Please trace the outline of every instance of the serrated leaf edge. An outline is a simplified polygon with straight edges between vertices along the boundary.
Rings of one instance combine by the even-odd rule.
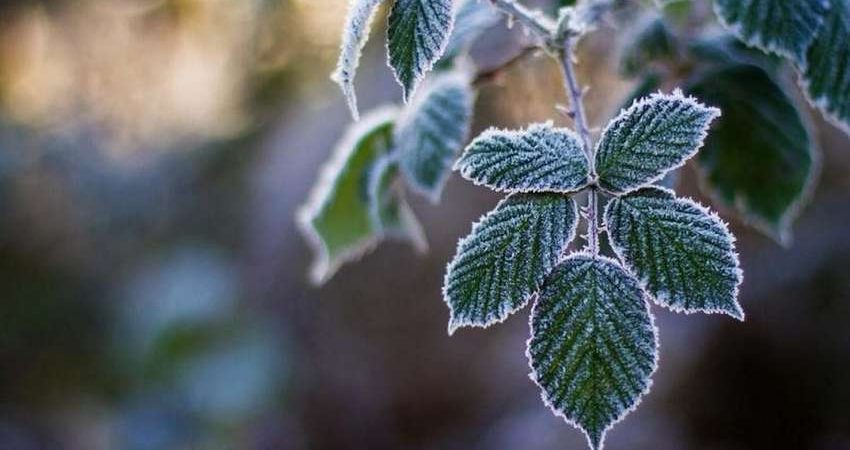
[[[548,128],[554,132],[561,132],[567,134],[581,142],[580,136],[574,131],[565,127],[555,127],[552,119],[544,122],[533,123],[523,128],[513,129],[494,127],[489,127],[474,138],[472,142],[465,147],[453,165],[452,170],[457,172],[465,179],[471,182],[476,186],[483,186],[495,192],[510,194],[521,193],[550,193],[573,194],[581,191],[587,188],[590,184],[590,180],[589,175],[584,185],[573,189],[557,189],[547,188],[539,189],[535,188],[521,189],[516,189],[500,187],[495,187],[485,182],[472,178],[469,172],[472,169],[465,170],[461,165],[464,155],[469,147],[477,140],[488,138],[492,135],[497,134],[506,134],[518,137],[536,127]],[[586,155],[583,151],[582,153],[589,168],[589,162]]]
[[[690,95],[685,96],[680,88],[676,88],[669,94],[664,94],[661,90],[646,97],[634,100],[630,106],[622,108],[618,114],[610,121],[603,131],[596,145],[596,154],[599,155],[599,147],[608,129],[622,116],[629,110],[642,106],[659,98],[671,99],[678,99],[707,111],[710,115],[707,126],[700,134],[699,144],[690,152],[688,152],[681,162],[676,165],[672,166],[662,173],[650,179],[645,183],[621,192],[616,192],[606,189],[600,185],[600,190],[612,196],[622,196],[643,188],[653,185],[666,176],[669,172],[674,171],[682,167],[697,154],[704,145],[712,122],[722,116],[722,112],[719,108],[703,104],[696,98]]]
[[[377,236],[368,239],[358,247],[342,253],[335,263],[330,260],[329,252],[320,235],[312,223],[312,217],[318,213],[323,205],[323,199],[327,197],[333,187],[335,175],[339,172],[349,157],[356,149],[356,143],[366,131],[387,122],[392,121],[398,114],[398,109],[394,106],[384,106],[374,110],[348,130],[336,145],[329,160],[320,169],[318,180],[305,204],[296,211],[296,225],[305,237],[315,256],[309,271],[309,278],[312,284],[321,285],[332,277],[344,262],[356,261],[375,248],[381,237]]]
[[[605,261],[613,264],[624,270],[627,275],[635,279],[639,283],[644,302],[654,336],[655,346],[653,365],[649,375],[647,385],[637,398],[636,402],[631,407],[626,409],[602,431],[599,446],[595,447],[588,431],[582,426],[568,417],[556,408],[547,397],[545,390],[536,377],[531,354],[531,346],[534,334],[533,323],[537,302],[533,305],[528,321],[530,335],[526,342],[525,354],[530,371],[528,376],[540,391],[540,396],[545,406],[555,415],[571,426],[581,431],[585,435],[589,448],[597,450],[603,450],[608,431],[609,431],[639,407],[645,397],[650,393],[654,383],[653,378],[659,366],[660,360],[660,333],[655,321],[655,317],[651,309],[651,297],[635,275],[630,269],[619,261],[602,255],[595,255],[585,251],[578,251],[570,254],[559,262],[559,265],[572,258],[586,257]]]
[[[457,319],[447,289],[449,279],[449,275],[455,262],[454,259],[447,264],[443,280],[442,295],[443,299],[450,311],[450,318],[447,330],[448,335],[451,336],[461,327],[486,329],[492,326],[502,323],[514,314],[525,308],[530,301],[536,298],[543,283],[535,291],[530,293],[517,307],[512,310],[506,312],[503,316],[486,323],[471,322]],[[572,243],[576,237],[579,219],[579,209],[577,204],[574,199],[570,198],[576,217],[575,223],[570,232],[561,253]],[[496,213],[504,203],[505,203],[514,195],[512,194],[500,200],[494,208],[480,216],[471,226],[471,230],[473,230],[489,216]],[[458,240],[455,251],[455,255],[459,254],[461,248],[466,242],[472,238],[472,231],[466,236]],[[563,257],[553,265],[553,271],[564,259]]]
[[[609,237],[608,242],[619,260],[620,264],[640,283],[641,288],[654,303],[661,307],[677,313],[682,313],[686,315],[697,314],[716,314],[729,316],[744,323],[746,315],[739,301],[739,291],[744,279],[743,271],[740,266],[739,255],[735,245],[737,239],[729,230],[729,225],[715,212],[689,197],[680,197],[671,189],[656,185],[651,187],[672,195],[675,200],[687,203],[701,211],[720,226],[732,245],[732,253],[737,279],[733,292],[737,315],[721,308],[695,308],[691,309],[665,304],[670,302],[656,297],[648,288],[648,280],[637,276],[638,272],[632,268],[625,256],[625,250]],[[609,209],[614,202],[620,200],[618,197],[607,202],[603,216],[603,227],[608,230],[608,217]]]

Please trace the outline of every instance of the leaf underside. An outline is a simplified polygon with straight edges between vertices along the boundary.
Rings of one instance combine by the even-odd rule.
[[[605,129],[597,146],[596,167],[600,186],[611,193],[623,194],[656,181],[694,155],[701,146],[711,121],[720,115],[719,109],[704,106],[691,98],[686,98],[678,91],[670,95],[656,94],[639,101],[620,113]]]
[[[485,327],[503,320],[509,315],[526,304],[558,261],[570,241],[574,238],[578,219],[577,207],[572,199],[562,194],[514,194],[506,199],[474,225],[471,234],[460,241],[456,255],[448,267],[443,290],[444,298],[451,311],[449,334],[461,326]]]
[[[400,119],[397,127],[396,140],[401,168],[407,180],[414,189],[426,195],[433,201],[438,200],[444,184],[450,172],[452,163],[456,154],[462,147],[468,137],[471,121],[474,95],[465,75],[452,73],[434,78],[422,90]]]
[[[733,65],[703,74],[687,90],[702,101],[721,107],[724,113],[715,125],[698,157],[699,164],[712,195],[727,207],[738,209],[742,216],[779,241],[786,242],[790,239],[790,227],[808,190],[814,175],[813,143],[800,112],[791,100],[763,69],[749,65]]]
[[[341,87],[350,110],[355,120],[359,120],[359,115],[354,84],[354,80],[363,48],[368,38],[370,26],[378,7],[385,0],[351,0],[346,18],[339,58],[336,69],[330,78]]]
[[[803,70],[802,80],[811,101],[848,134],[850,134],[850,0],[833,0],[832,7],[820,32],[808,51],[808,63]]]
[[[657,335],[645,296],[637,281],[617,263],[607,258],[585,254],[577,254],[568,258],[555,269],[542,289],[531,316],[531,338],[528,344],[528,354],[532,370],[531,377],[542,389],[544,402],[558,414],[584,431],[592,448],[602,449],[606,431],[637,406],[642,395],[649,391],[657,360]]]
[[[387,44],[390,64],[397,79],[403,88],[405,101],[411,99],[415,88],[426,72],[430,71],[434,64],[442,55],[449,40],[453,22],[453,7],[452,0],[395,0],[389,16]]]
[[[468,146],[454,167],[465,177],[479,185],[484,185],[497,191],[516,192],[539,192],[543,191],[572,192],[586,186],[589,180],[589,166],[578,136],[573,132],[565,128],[556,128],[549,124],[536,124],[523,131],[513,131],[490,129],[481,134]]]
[[[747,44],[791,59],[801,66],[806,65],[806,52],[818,33],[824,21],[824,17],[830,7],[828,0],[714,0],[715,11],[725,25],[740,39]]]
[[[737,301],[738,287],[742,280],[733,238],[722,221],[694,202],[676,198],[671,190],[649,187],[612,200],[606,209],[605,220],[612,247],[621,259],[634,270],[648,291],[658,303],[675,311],[721,313],[743,320],[744,315]]]

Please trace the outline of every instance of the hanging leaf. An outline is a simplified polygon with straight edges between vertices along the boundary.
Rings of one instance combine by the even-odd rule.
[[[825,23],[819,35],[808,50],[808,64],[804,67],[801,81],[813,104],[823,111],[834,123],[850,135],[850,0],[833,0],[831,9],[827,15]]]
[[[806,52],[821,28],[826,13],[830,8],[829,0],[714,0],[715,10],[722,23],[727,27],[740,39],[749,45],[757,47],[766,52],[771,52],[791,59],[803,67],[806,63]]]
[[[458,73],[451,73],[438,76],[425,86],[401,116],[397,127],[396,140],[402,172],[413,189],[428,196],[434,202],[438,201],[445,182],[450,173],[452,163],[457,152],[461,149],[468,138],[471,121],[474,96],[466,75]]]
[[[486,1],[474,0],[461,0],[456,10],[454,25],[451,35],[443,56],[444,59],[448,59],[453,58],[459,54],[465,52],[472,43],[477,39],[488,29],[499,23],[502,19],[502,15]]]
[[[743,280],[734,246],[734,238],[720,219],[695,202],[676,198],[672,191],[656,187],[649,187],[612,200],[606,209],[605,220],[612,247],[621,259],[636,272],[642,283],[658,303],[675,311],[687,312],[724,313],[741,320],[745,317],[737,299],[738,287]]]
[[[589,180],[589,164],[583,151],[580,139],[574,132],[565,128],[554,128],[551,123],[531,125],[527,130],[513,131],[492,128],[479,135],[466,149],[459,160],[455,164],[455,168],[464,177],[479,185],[484,185],[497,191],[508,192],[574,192],[587,185]]]
[[[368,202],[370,217],[373,227],[386,237],[410,241],[418,252],[424,253],[428,247],[424,231],[404,197],[404,193],[400,181],[400,172],[397,164],[392,156],[384,155],[375,162],[369,174]]]
[[[622,194],[652,183],[663,177],[667,172],[680,166],[697,152],[702,145],[709,125],[713,119],[720,116],[720,110],[703,105],[691,98],[686,98],[678,90],[671,95],[655,94],[636,102],[611,122],[604,131],[597,148],[596,165],[600,186],[611,193]]]
[[[532,311],[531,324],[531,338],[528,344],[528,354],[532,370],[531,377],[542,389],[544,402],[558,415],[585,432],[592,449],[601,449],[608,429],[637,406],[641,397],[649,391],[652,375],[657,365],[657,335],[645,296],[637,281],[613,260],[599,256],[577,254],[568,258],[556,268],[546,282]]]
[[[354,84],[354,80],[363,48],[367,40],[372,21],[377,9],[384,0],[350,0],[342,40],[340,54],[336,69],[330,78],[341,87],[354,119],[358,121],[359,115]]]
[[[389,63],[393,70],[396,78],[403,88],[405,101],[410,99],[424,74],[431,70],[434,64],[442,55],[448,43],[453,23],[453,7],[452,0],[395,0],[389,16],[388,41]]]
[[[734,65],[702,74],[688,89],[690,93],[706,103],[718,105],[725,114],[718,120],[699,155],[698,160],[711,194],[726,207],[737,209],[745,219],[781,242],[790,241],[790,228],[813,181],[815,171],[812,139],[802,117],[793,102],[765,71],[758,67],[746,65]]]
[[[485,327],[501,321],[526,304],[558,261],[569,243],[574,237],[578,219],[577,207],[572,199],[560,194],[515,194],[507,198],[475,224],[470,235],[459,242],[456,255],[448,267],[443,290],[445,300],[451,311],[449,334],[462,326]]]
[[[298,212],[298,222],[301,229],[309,239],[315,254],[315,260],[311,270],[311,278],[316,284],[328,280],[343,263],[358,259],[365,253],[374,247],[383,236],[385,224],[375,223],[371,210],[369,190],[370,181],[376,162],[391,149],[393,125],[397,112],[394,108],[386,108],[372,112],[348,131],[335,150],[332,157],[323,169],[307,203]],[[382,220],[389,220],[392,216],[381,215]],[[415,236],[415,230],[411,230],[411,236]]]

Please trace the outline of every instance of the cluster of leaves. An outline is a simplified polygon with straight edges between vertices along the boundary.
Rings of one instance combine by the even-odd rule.
[[[343,263],[357,259],[383,239],[396,238],[409,241],[421,252],[428,247],[423,231],[407,202],[403,185],[437,203],[455,158],[468,139],[475,94],[468,71],[453,67],[452,61],[463,53],[480,34],[501,19],[497,12],[476,0],[463,0],[455,9],[453,0],[395,0],[392,4],[388,20],[388,58],[404,93],[405,107],[383,106],[371,111],[360,120],[353,83],[362,48],[367,39],[371,22],[382,0],[354,0],[350,4],[338,66],[332,77],[341,87],[357,122],[348,130],[324,168],[308,202],[299,212],[299,223],[318,255],[311,272],[312,281],[320,283],[330,278]],[[444,69],[423,83],[422,78],[438,61]],[[453,28],[456,16],[459,26]]]
[[[543,390],[543,400],[559,415],[584,430],[592,447],[601,449],[606,431],[639,403],[640,397],[648,391],[657,360],[657,335],[648,305],[649,298],[673,311],[723,313],[742,320],[744,315],[737,301],[737,289],[742,280],[733,240],[724,223],[701,205],[651,184],[692,157],[703,143],[709,123],[721,113],[677,92],[671,95],[655,94],[636,102],[608,124],[590,162],[579,137],[572,131],[541,123],[519,131],[489,129],[469,145],[454,167],[468,180],[510,195],[472,227],[472,233],[460,241],[456,256],[449,265],[444,284],[444,297],[451,310],[449,333],[462,326],[485,327],[502,321],[535,297],[528,350],[533,379]],[[600,256],[595,248],[569,254],[581,214],[574,199],[582,190],[597,190],[612,197],[605,209],[605,228],[618,260]]]
[[[850,0],[715,0],[714,6],[721,23],[731,31],[731,36],[709,30],[704,36],[690,38],[674,31],[669,21],[659,16],[649,17],[637,25],[627,39],[629,43],[623,50],[621,71],[625,76],[641,78],[635,97],[657,88],[665,82],[681,81],[688,93],[722,109],[724,113],[697,162],[707,193],[725,207],[734,209],[750,223],[782,243],[790,242],[792,224],[815,182],[817,171],[817,143],[811,131],[808,109],[801,105],[786,78],[786,60],[796,70],[800,87],[811,104],[822,111],[827,119],[846,132],[850,131],[850,47],[846,43],[850,35]]]

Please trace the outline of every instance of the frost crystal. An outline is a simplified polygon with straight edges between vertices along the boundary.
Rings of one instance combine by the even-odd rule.
[[[600,450],[603,446],[606,431],[638,405],[641,397],[650,390],[651,377],[657,366],[657,335],[645,296],[637,281],[616,262],[607,258],[585,254],[577,254],[568,258],[554,270],[542,289],[531,314],[531,334],[527,352],[532,370],[531,377],[541,388],[543,401],[559,416],[584,431],[592,448]]]
[[[436,77],[421,90],[399,120],[396,130],[396,144],[402,171],[410,184],[416,190],[425,194],[434,202],[438,201],[442,189],[449,174],[453,159],[468,138],[472,112],[474,95],[466,75],[454,73]]]
[[[456,162],[455,167],[464,177],[480,185],[484,185],[498,191],[517,192],[571,192],[576,191],[587,185],[589,176],[588,160],[582,150],[580,138],[573,132],[564,128],[554,128],[551,123],[531,125],[526,131],[511,131],[492,128],[479,135],[467,148],[460,159]]]
[[[823,27],[808,51],[808,61],[801,80],[807,91],[810,99],[817,106],[837,125],[850,135],[850,41],[850,0],[834,0]]]
[[[790,58],[802,66],[806,65],[806,52],[823,24],[825,13],[830,9],[829,0],[715,0],[714,5],[716,13],[721,20],[736,36],[749,45]],[[835,0],[840,2],[845,0]]]
[[[359,115],[354,84],[354,80],[359,63],[362,49],[368,38],[371,23],[379,5],[384,1],[382,0],[350,0],[337,68],[331,77],[341,88],[355,121],[359,119]]]
[[[395,0],[389,16],[388,33],[388,41],[389,63],[393,70],[396,78],[403,88],[405,101],[410,99],[424,74],[430,71],[436,61],[441,57],[448,42],[453,23],[453,0]]]
[[[622,194],[652,183],[663,177],[669,171],[680,166],[697,152],[702,145],[710,122],[720,115],[720,110],[702,105],[693,99],[684,97],[679,90],[670,95],[656,94],[636,102],[618,115],[604,130],[597,148],[596,165],[600,186],[611,193]]]
[[[695,202],[676,198],[672,191],[651,186],[611,201],[606,209],[605,220],[612,247],[621,259],[637,273],[642,283],[657,302],[675,311],[721,313],[743,320],[744,314],[737,300],[738,287],[743,280],[734,246],[734,238],[720,219]]]
[[[504,320],[513,312],[525,305],[558,261],[569,243],[574,237],[578,220],[577,207],[572,199],[560,194],[515,194],[507,198],[475,224],[470,235],[459,242],[456,256],[448,267],[443,290],[444,298],[451,311],[449,334],[462,326],[485,327]]]

